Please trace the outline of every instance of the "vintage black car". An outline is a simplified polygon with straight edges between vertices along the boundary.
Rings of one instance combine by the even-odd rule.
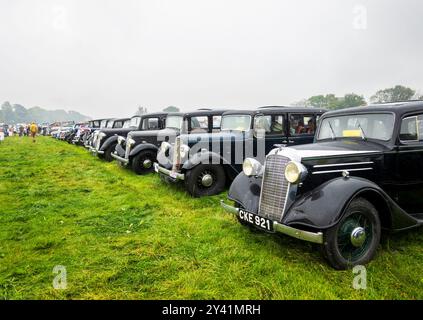
[[[116,148],[116,152],[112,156],[118,160],[120,164],[131,167],[137,174],[146,174],[154,171],[153,163],[155,163],[157,154],[160,146],[164,143],[164,145],[170,145],[181,132],[188,133],[207,133],[220,131],[220,122],[222,114],[226,110],[219,110],[202,109],[187,113],[175,113],[163,114],[163,118],[159,127],[155,130],[129,132],[127,140],[121,138],[119,143]]]
[[[264,107],[254,110],[248,110],[228,111],[223,114],[221,122],[221,132],[200,135],[192,133],[188,135],[182,135],[177,138],[174,146],[164,146],[157,157],[158,161],[154,168],[164,180],[173,182],[184,181],[185,187],[192,196],[197,197],[219,194],[225,188],[226,184],[234,179],[242,169],[243,160],[248,156],[254,157],[263,162],[266,154],[277,144],[295,145],[313,142],[317,119],[323,114],[324,110],[312,108],[288,107],[274,107]]]
[[[93,155],[96,155],[100,158],[105,160],[109,162],[113,160],[111,155],[115,150],[115,148],[118,142],[118,137],[122,136],[126,137],[129,132],[135,130],[139,129],[142,123],[142,116],[135,116],[131,118],[125,118],[114,121],[113,126],[109,125],[97,131],[94,145],[90,149]]]
[[[100,126],[101,127],[92,129],[89,134],[85,138],[84,147],[90,150],[94,145],[95,145],[98,132],[101,129],[110,128],[114,128],[116,119],[112,118],[113,119],[104,119],[100,121]]]
[[[236,203],[233,207],[222,202],[222,206],[228,211],[236,215],[241,222],[271,232],[278,232],[300,239],[320,244],[324,255],[334,268],[343,269],[368,263],[374,256],[379,243],[382,229],[397,231],[419,226],[423,223],[423,101],[367,106],[326,113],[321,119],[314,143],[295,147],[279,147],[269,153],[263,166],[253,159],[246,159],[243,166],[243,173],[237,176],[230,188],[228,198]]]

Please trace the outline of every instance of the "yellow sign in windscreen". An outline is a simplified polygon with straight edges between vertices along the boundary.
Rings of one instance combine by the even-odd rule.
[[[361,131],[359,130],[343,130],[343,137],[361,137]]]

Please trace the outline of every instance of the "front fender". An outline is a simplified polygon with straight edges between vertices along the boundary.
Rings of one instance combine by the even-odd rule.
[[[228,164],[221,156],[215,153],[208,151],[202,151],[204,152],[199,152],[192,155],[190,157],[187,161],[185,161],[182,167],[183,170],[190,170],[200,164]]]
[[[101,148],[100,146],[100,151],[104,151],[108,148],[113,144],[117,144],[118,136],[116,135],[110,137],[103,142]]]
[[[130,157],[136,156],[139,152],[146,150],[153,150],[156,152],[158,152],[159,148],[155,145],[148,143],[140,143],[142,144],[138,144],[135,148],[131,150],[130,155]]]
[[[262,177],[248,177],[242,172],[236,176],[230,187],[228,194],[228,199],[234,201],[242,207],[248,211],[256,213],[258,209],[260,198],[260,194],[262,181]]]
[[[375,197],[372,199],[378,199],[378,203],[384,208],[383,212],[378,212],[388,220],[392,229],[400,229],[409,227],[415,224],[415,220],[408,215],[376,184],[366,179],[358,177],[353,177],[345,178],[342,177],[330,180],[313,190],[305,194],[294,202],[288,209],[281,222],[288,225],[302,225],[323,230],[331,227],[338,223],[342,217],[346,208],[353,199],[358,196]]]

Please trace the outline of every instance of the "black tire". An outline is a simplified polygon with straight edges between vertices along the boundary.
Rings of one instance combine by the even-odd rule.
[[[185,184],[186,188],[190,194],[194,197],[198,197],[209,196],[218,194],[223,191],[226,183],[226,177],[225,172],[222,166],[220,165],[200,164],[191,170],[187,171],[185,178]],[[212,176],[212,182],[210,186],[204,186],[201,181],[205,174]]]
[[[112,156],[112,154],[115,150],[117,143],[113,143],[115,144],[111,144],[105,151],[104,156],[103,154],[103,159],[108,162],[111,162],[115,159]]]
[[[154,162],[156,162],[156,152],[152,150],[143,150],[135,156],[133,157],[132,162],[132,168],[135,173],[139,175],[143,175],[151,173],[154,171]],[[150,166],[146,167],[144,165],[147,160],[148,162],[149,160]]]
[[[356,265],[364,265],[373,259],[380,242],[381,230],[380,218],[376,209],[369,201],[363,198],[357,198],[350,203],[340,221],[334,226],[324,232],[324,243],[322,247],[323,254],[333,268],[340,270],[351,268]],[[352,234],[353,230],[358,230],[358,228],[363,228],[365,232],[365,236],[362,244],[357,243],[353,246],[352,239]]]

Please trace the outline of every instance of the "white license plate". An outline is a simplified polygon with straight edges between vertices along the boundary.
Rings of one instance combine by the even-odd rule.
[[[238,213],[238,217],[243,221],[249,224],[253,225],[258,228],[266,231],[273,232],[273,223],[271,220],[264,218],[252,213],[246,211],[242,209],[240,209]]]

